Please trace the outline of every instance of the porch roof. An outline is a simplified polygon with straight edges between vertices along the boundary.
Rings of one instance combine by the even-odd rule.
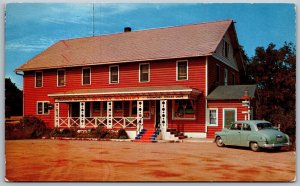
[[[245,91],[248,91],[248,96],[251,96],[249,97],[253,98],[255,97],[256,85],[230,85],[226,86],[219,86],[214,90],[207,96],[207,100],[231,100],[242,99],[242,95],[243,97],[245,95]]]
[[[180,94],[197,96],[201,94],[202,93],[201,91],[197,89],[179,85],[175,85],[171,86],[158,86],[136,87],[114,88],[110,88],[88,89],[80,89],[69,91],[50,94],[48,94],[48,96],[53,97],[79,97],[84,96],[82,97],[91,96],[111,96],[142,95],[142,96],[147,95],[145,96],[152,95],[178,95]]]

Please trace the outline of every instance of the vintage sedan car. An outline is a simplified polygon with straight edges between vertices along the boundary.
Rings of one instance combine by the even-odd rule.
[[[221,131],[215,133],[215,142],[218,147],[222,147],[226,145],[250,147],[253,151],[258,151],[262,148],[273,148],[279,150],[281,147],[290,145],[289,136],[275,128],[270,122],[262,120],[247,120],[245,121],[237,121],[232,124],[229,129],[225,128]]]

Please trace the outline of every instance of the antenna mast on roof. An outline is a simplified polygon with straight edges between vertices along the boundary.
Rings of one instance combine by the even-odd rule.
[[[93,21],[92,25],[93,23],[93,37],[94,35],[94,2],[93,5],[93,18],[92,23]]]

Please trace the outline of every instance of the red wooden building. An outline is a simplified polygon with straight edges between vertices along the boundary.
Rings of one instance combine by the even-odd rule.
[[[245,106],[247,99],[254,96],[255,86],[240,86],[239,73],[245,73],[233,20],[211,22],[137,31],[127,29],[122,33],[64,40],[57,42],[15,70],[24,73],[24,115],[36,115],[45,121],[50,128],[57,127],[61,128],[74,127],[85,129],[96,127],[100,125],[109,128],[124,128],[132,138],[142,129],[153,129],[160,128],[164,139],[173,138],[168,129],[175,129],[190,137],[213,137],[215,130],[221,129],[233,120],[251,118],[250,107]],[[226,95],[221,91],[232,92],[231,96]],[[245,91],[249,93],[249,97],[244,97]],[[49,105],[54,106],[53,110]]]

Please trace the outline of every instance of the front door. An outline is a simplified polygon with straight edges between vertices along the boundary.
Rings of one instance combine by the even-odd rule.
[[[156,130],[158,128],[160,128],[160,100],[156,100],[155,104],[156,103],[155,119],[155,126]]]
[[[234,109],[224,109],[223,112],[224,119],[223,122],[223,128],[229,128],[232,123],[236,120],[236,110]]]

